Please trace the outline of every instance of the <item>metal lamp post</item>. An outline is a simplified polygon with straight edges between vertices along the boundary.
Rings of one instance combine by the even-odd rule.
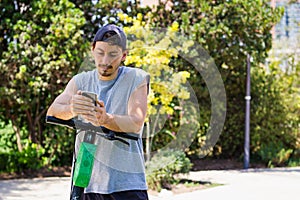
[[[247,66],[246,85],[246,94],[245,99],[246,103],[245,122],[245,130],[244,149],[244,169],[248,169],[249,168],[250,154],[250,99],[251,101],[250,90],[251,90],[250,85],[251,81],[250,80],[250,56],[251,55],[247,54]]]

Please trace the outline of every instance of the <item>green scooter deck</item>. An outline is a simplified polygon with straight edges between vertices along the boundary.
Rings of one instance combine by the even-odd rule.
[[[94,158],[97,147],[98,146],[90,143],[82,142],[80,145],[80,146],[76,162],[75,167],[73,181],[73,183],[75,186],[84,187],[84,188],[88,186],[91,176],[94,162]]]

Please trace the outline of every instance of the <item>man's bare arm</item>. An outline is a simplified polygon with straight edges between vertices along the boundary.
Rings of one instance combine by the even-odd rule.
[[[75,83],[73,79],[71,79],[63,92],[58,96],[56,98],[52,104],[50,106],[47,112],[48,117],[49,116],[53,116],[62,119],[67,120],[72,118],[73,116],[72,112],[71,111],[71,105],[70,107],[72,96],[77,93],[77,88]]]
[[[147,113],[147,84],[143,84],[132,94],[129,100],[128,109],[128,114],[127,116],[121,115],[109,115],[107,122],[103,125],[110,129],[117,129],[118,131],[125,132],[129,132],[138,133],[142,127]]]
[[[128,107],[128,115],[118,115],[106,113],[105,106],[104,108],[103,102],[97,102],[102,106],[96,106],[95,117],[91,116],[86,116],[87,119],[95,125],[99,126],[100,125],[105,127],[114,131],[123,132],[139,133],[139,132],[143,125],[147,112],[147,100],[148,88],[146,80],[134,91],[129,100]]]

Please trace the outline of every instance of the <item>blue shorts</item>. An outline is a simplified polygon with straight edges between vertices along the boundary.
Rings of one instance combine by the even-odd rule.
[[[117,192],[109,194],[88,193],[85,193],[81,199],[82,200],[149,200],[148,198],[148,194],[146,190],[132,190],[128,191],[125,191]]]

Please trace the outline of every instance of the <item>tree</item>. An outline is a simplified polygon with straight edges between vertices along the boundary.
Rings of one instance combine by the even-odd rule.
[[[249,53],[252,57],[251,67],[256,67],[265,62],[272,45],[271,29],[279,20],[283,13],[283,8],[272,8],[267,0],[243,1],[244,0],[226,1],[221,0],[211,1],[202,0],[194,1],[180,1],[172,0],[173,6],[171,10],[165,9],[165,4],[161,3],[155,8],[153,13],[149,15],[149,19],[157,27],[170,25],[175,21],[177,21],[183,34],[187,34],[202,45],[209,53],[214,60],[222,76],[226,88],[227,104],[226,122],[219,141],[214,150],[213,155],[221,155],[225,157],[239,157],[243,151],[244,113],[245,80],[246,74],[246,57]],[[210,111],[211,107],[209,92],[203,79],[201,79],[201,75],[190,66],[181,61],[176,67],[180,69],[188,70],[191,74],[191,78],[189,80],[195,91],[202,111],[201,116],[201,125],[198,136],[194,143],[190,148],[190,152],[196,155],[200,153],[199,150],[203,140],[203,133],[209,129],[209,119],[211,115]]]
[[[5,108],[1,110],[6,122],[11,121],[17,136],[18,149],[22,152],[22,146],[21,139],[25,139],[27,135],[21,135],[21,128],[25,128],[28,132],[28,138],[31,142],[36,143],[41,145],[47,135],[43,136],[45,114],[48,106],[55,96],[59,94],[68,81],[78,68],[86,52],[87,44],[82,38],[83,32],[80,28],[84,25],[85,21],[82,11],[78,9],[71,3],[68,0],[52,1],[41,0],[43,1],[5,1],[1,6],[4,11],[3,22],[5,26],[1,26],[4,30],[2,37],[5,41],[0,63],[1,83],[0,91],[1,99],[1,105],[5,105]]]
[[[84,12],[84,16],[87,21],[83,28],[84,32],[85,32],[84,36],[88,41],[92,41],[94,35],[98,29],[100,27],[108,23],[112,23],[120,25],[123,25],[123,21],[118,19],[118,13],[121,12],[128,14],[133,17],[137,15],[141,10],[145,10],[141,13],[146,13],[151,9],[147,8],[140,8],[140,0],[131,1],[123,0],[119,1],[111,0],[95,0],[91,1],[81,0],[71,0],[76,6],[76,7],[80,9]]]

